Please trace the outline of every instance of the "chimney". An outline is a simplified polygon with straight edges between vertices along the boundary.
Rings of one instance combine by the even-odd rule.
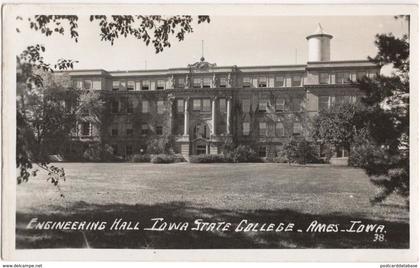
[[[319,62],[330,61],[330,41],[333,37],[332,35],[325,33],[324,32],[322,26],[318,22],[318,26],[315,32],[307,36],[306,38],[308,41],[308,62]]]

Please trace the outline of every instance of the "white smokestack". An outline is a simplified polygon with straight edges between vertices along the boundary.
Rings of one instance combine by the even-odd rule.
[[[312,34],[306,37],[308,41],[308,62],[315,62],[330,61],[330,41],[333,37],[332,35],[325,33],[324,32],[322,27],[319,23],[316,31]]]

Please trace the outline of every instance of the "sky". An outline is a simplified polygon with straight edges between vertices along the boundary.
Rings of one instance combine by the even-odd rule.
[[[315,31],[319,22],[322,26],[325,32],[334,36],[331,42],[331,60],[363,60],[376,54],[374,39],[377,33],[391,33],[400,36],[408,31],[407,23],[402,20],[397,20],[392,16],[324,16],[320,17],[280,16],[211,16],[211,23],[193,24],[194,32],[186,35],[185,40],[181,42],[172,37],[172,47],[165,49],[162,53],[156,54],[153,46],[147,46],[141,41],[131,37],[118,39],[113,46],[108,42],[101,41],[99,35],[99,28],[96,23],[91,23],[87,17],[79,17],[79,42],[75,43],[68,35],[64,36],[58,35],[46,37],[40,33],[28,29],[23,22],[19,22],[20,33],[16,33],[18,51],[22,51],[26,46],[39,43],[46,46],[45,61],[53,63],[60,58],[79,60],[74,69],[104,69],[109,71],[124,70],[165,69],[169,68],[184,67],[199,60],[202,53],[202,40],[204,40],[204,58],[211,63],[215,63],[219,66],[230,66],[235,65],[242,66],[307,64],[307,43],[306,36]]]

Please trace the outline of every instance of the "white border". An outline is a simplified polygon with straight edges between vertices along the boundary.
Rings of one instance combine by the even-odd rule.
[[[67,4],[63,5],[41,4],[27,4],[3,6],[2,13],[3,17],[2,26],[3,41],[2,60],[3,64],[2,89],[2,142],[3,148],[2,205],[2,257],[8,260],[32,261],[37,260],[104,260],[180,261],[293,261],[356,262],[364,261],[374,262],[412,262],[418,260],[418,170],[418,97],[418,14],[416,5],[359,5],[355,4],[347,5],[291,5],[269,4],[259,5],[229,4],[217,5],[195,4],[173,5],[169,4],[151,5],[100,5],[96,4],[86,5]],[[410,250],[380,249],[278,249],[214,250],[148,250],[126,249],[65,249],[15,250],[15,223],[16,189],[15,148],[16,133],[15,88],[16,52],[13,45],[14,24],[15,14],[22,12],[26,15],[49,12],[65,14],[69,13],[81,15],[94,13],[109,14],[121,13],[130,14],[139,7],[144,14],[161,14],[222,15],[239,16],[244,15],[303,16],[390,15],[411,14],[411,53],[410,88],[411,108],[410,135],[411,157],[410,170],[411,190],[410,201],[411,205],[410,218]]]

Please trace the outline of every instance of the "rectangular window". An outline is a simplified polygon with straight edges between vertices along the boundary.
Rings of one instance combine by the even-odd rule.
[[[122,89],[126,89],[126,82],[124,81],[120,81],[120,86]]]
[[[120,82],[118,81],[113,81],[112,86],[112,90],[116,91],[119,90],[120,86]]]
[[[95,80],[93,81],[92,82],[92,89],[95,90],[100,90],[102,89],[101,85],[101,81],[99,80]]]
[[[178,78],[177,83],[177,87],[180,88],[184,88],[185,86],[184,78]]]
[[[200,111],[201,109],[201,100],[199,99],[193,99],[193,110],[196,111]]]
[[[301,107],[302,109],[301,104],[302,102],[300,98],[293,98],[292,101],[292,110],[295,111],[301,111]]]
[[[115,100],[114,99],[111,103],[111,113],[118,113],[120,112],[119,101]]]
[[[145,90],[149,90],[150,88],[150,81],[148,80],[143,80],[142,83],[142,88],[140,89]]]
[[[128,99],[127,102],[127,113],[133,113],[133,101]]]
[[[115,136],[113,137],[118,136],[118,128],[114,127],[116,128],[111,129],[111,136]]]
[[[285,109],[285,99],[283,98],[277,98],[276,100],[275,107],[276,111],[278,111],[283,112]]]
[[[129,156],[133,154],[133,146],[131,145],[126,145],[126,155]]]
[[[265,122],[259,122],[259,135],[262,136],[266,136],[267,132],[267,123]]]
[[[135,82],[133,81],[128,81],[127,84],[127,90],[132,90],[130,91],[134,90],[135,86]]]
[[[83,87],[83,82],[81,80],[77,80],[76,82],[75,80],[75,88],[78,89],[82,89]]]
[[[376,71],[368,71],[367,74],[368,77],[372,79],[376,77],[378,74]]]
[[[219,99],[219,107],[220,113],[226,113],[227,110],[226,107],[227,109],[226,104],[226,99],[222,98],[224,99]]]
[[[329,109],[330,105],[330,97],[328,96],[319,96],[318,101],[318,107],[319,111],[327,111]]]
[[[348,83],[350,82],[350,78],[349,73],[341,72],[337,73],[336,72],[336,76],[335,83],[338,84],[343,84]]]
[[[260,77],[258,80],[258,87],[263,88],[267,87],[267,77]]]
[[[84,89],[88,90],[92,89],[92,81],[90,80],[85,80],[84,83]]]
[[[149,129],[147,124],[142,124],[141,127],[141,134],[143,135],[147,135],[148,133],[148,129]]]
[[[301,83],[302,77],[297,75],[293,75],[295,76],[292,76],[292,87],[297,87],[301,86]]]
[[[211,110],[211,103],[210,99],[203,99],[202,102],[202,111],[205,112],[210,112]]]
[[[184,100],[182,99],[178,99],[177,102],[177,112],[179,113],[183,113],[184,111]]]
[[[319,76],[319,83],[322,84],[330,84],[330,78],[329,73],[320,73]]]
[[[268,100],[266,99],[260,99],[259,101],[258,110],[261,112],[265,112],[267,110],[267,106]]]
[[[241,104],[242,108],[242,112],[245,113],[249,113],[250,111],[250,99],[242,99]]]
[[[149,101],[142,101],[142,113],[149,113],[150,109],[149,106]]]
[[[113,144],[111,145],[113,152],[114,155],[118,155],[119,151],[118,153],[118,145],[117,144]]]
[[[259,157],[266,157],[267,155],[267,147],[265,146],[260,146],[258,149],[258,153]]]
[[[285,83],[284,83],[285,81],[284,76],[276,76],[275,79],[275,87],[284,87]]]
[[[243,122],[242,125],[242,131],[243,135],[248,136],[250,132],[250,123],[248,122]]]
[[[277,137],[283,137],[284,135],[284,127],[282,123],[280,122],[276,122],[275,127],[275,132]]]
[[[136,81],[135,84],[135,89],[136,91],[140,91],[141,89],[141,82],[140,81]]]
[[[302,126],[301,123],[297,122],[293,123],[293,135],[301,135],[302,130]]]
[[[244,88],[248,88],[251,87],[251,78],[249,77],[243,77],[242,85]]]
[[[196,88],[201,88],[201,80],[202,82],[201,78],[194,78],[193,81],[193,87]]]
[[[368,74],[364,71],[359,71],[358,73],[357,71],[356,78],[359,80],[366,76]]]
[[[91,134],[91,124],[88,122],[83,122],[81,125],[81,135],[84,136],[90,136]]]
[[[157,90],[164,90],[165,88],[165,81],[163,80],[158,80],[157,83]]]
[[[211,86],[211,78],[207,78],[207,77],[203,79],[203,88],[210,88]]]
[[[163,127],[161,126],[156,126],[156,135],[163,135]]]
[[[127,126],[126,131],[126,135],[129,136],[133,136],[133,130],[132,126]]]
[[[219,87],[222,88],[226,88],[227,86],[227,78],[225,77],[221,77],[219,81]]]
[[[344,96],[338,95],[340,96],[335,96],[335,103],[336,105],[340,105],[344,104],[345,99]]]
[[[163,114],[165,109],[164,105],[164,101],[163,100],[159,100],[158,102],[157,100],[157,113],[159,114]]]

